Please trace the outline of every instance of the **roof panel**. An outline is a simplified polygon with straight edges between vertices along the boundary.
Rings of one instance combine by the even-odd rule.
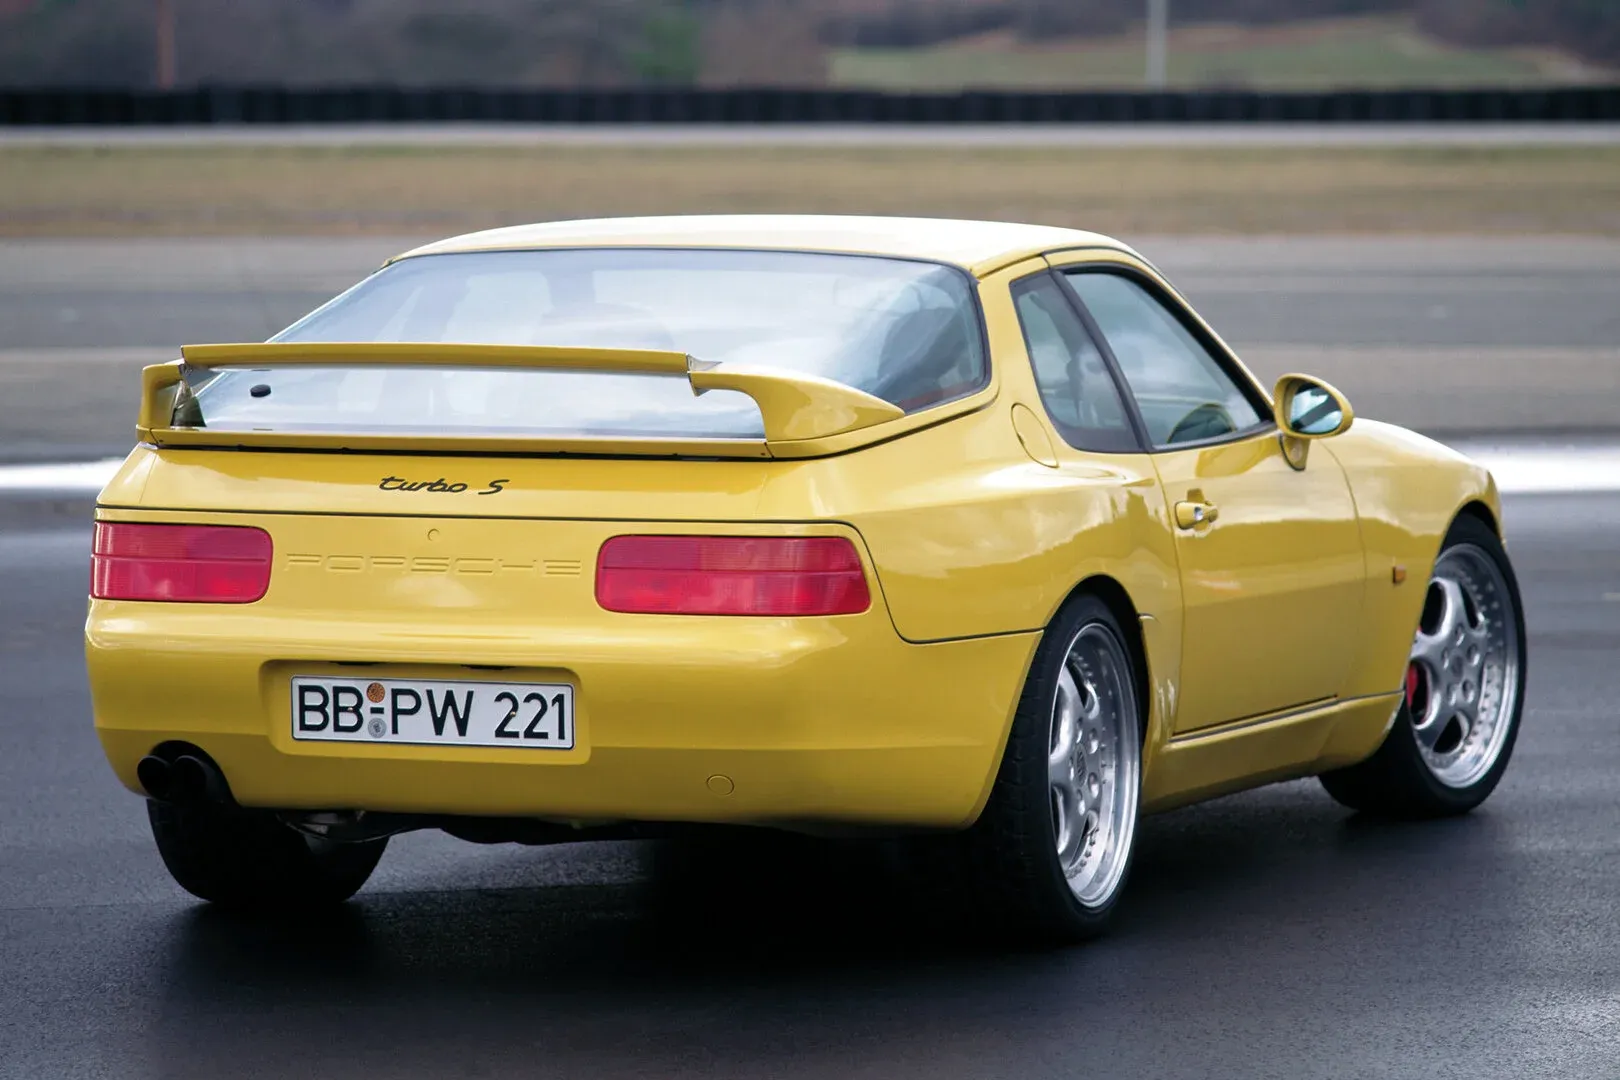
[[[736,215],[621,218],[568,221],[515,226],[456,236],[417,248],[399,257],[477,250],[516,250],[555,247],[699,247],[807,250],[920,258],[956,264],[981,275],[1018,260],[1054,249],[1093,246],[1130,250],[1118,241],[1096,233],[1047,226],[963,220],[889,217]]]

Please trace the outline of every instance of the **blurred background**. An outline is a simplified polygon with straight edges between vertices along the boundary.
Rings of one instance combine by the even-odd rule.
[[[1620,432],[1620,0],[230,0],[0,0],[0,461],[78,461],[125,450],[138,368],[189,341],[263,339],[396,253],[429,238],[518,222],[619,215],[722,212],[854,213],[1020,220],[1093,229],[1122,237],[1158,262],[1263,379],[1303,368],[1338,382],[1362,412],[1453,440],[1601,436]]]
[[[1124,0],[460,0],[0,0],[0,84],[128,86],[233,83],[278,84],[861,87],[899,90],[1026,87],[1050,89],[1141,85],[1151,11]],[[1287,89],[1350,86],[1545,85],[1613,81],[1620,64],[1620,3],[1597,0],[1175,0],[1158,6],[1169,25],[1164,76],[1170,86]]]

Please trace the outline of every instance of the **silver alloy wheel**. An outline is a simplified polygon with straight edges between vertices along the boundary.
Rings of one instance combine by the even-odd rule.
[[[1051,810],[1058,857],[1071,891],[1083,906],[1094,909],[1106,905],[1122,879],[1130,851],[1138,809],[1140,746],[1136,699],[1123,646],[1108,626],[1094,622],[1083,627],[1069,644],[1060,673],[1051,716],[1048,763]]]
[[[1420,753],[1431,773],[1447,787],[1465,788],[1480,780],[1498,760],[1516,713],[1522,650],[1513,593],[1496,562],[1480,547],[1463,542],[1444,551],[1434,568],[1410,657],[1405,692]]]

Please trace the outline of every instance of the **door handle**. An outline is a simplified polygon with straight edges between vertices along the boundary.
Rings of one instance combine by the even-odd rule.
[[[1180,501],[1175,504],[1174,511],[1177,526],[1182,529],[1195,529],[1206,524],[1213,523],[1218,517],[1218,509],[1214,504],[1198,501]]]

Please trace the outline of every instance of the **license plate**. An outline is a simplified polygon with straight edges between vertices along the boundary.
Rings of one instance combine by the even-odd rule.
[[[488,682],[352,679],[317,677],[292,678],[292,736],[297,740],[361,742],[378,744],[455,745],[567,751],[575,745],[574,689],[567,684],[508,684]]]

